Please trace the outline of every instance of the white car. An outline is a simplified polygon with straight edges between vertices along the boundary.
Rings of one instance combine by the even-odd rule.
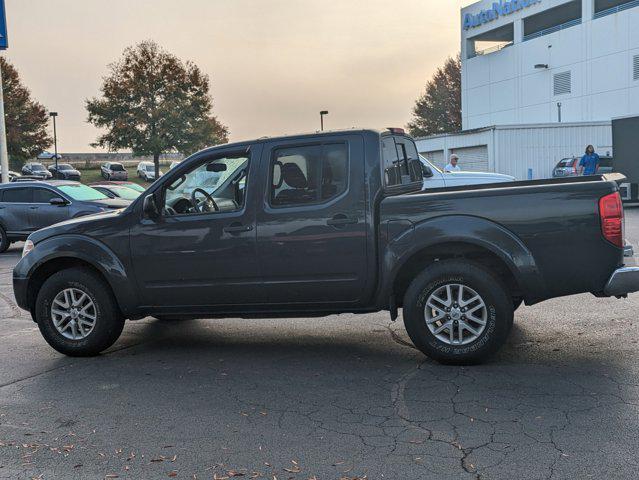
[[[182,162],[180,161],[172,161],[169,167],[169,169],[172,169],[177,166]]]
[[[484,172],[472,172],[468,171],[446,172],[442,171],[422,156],[420,154],[420,159],[424,168],[423,190],[428,190],[436,188],[452,187],[470,185],[510,182],[516,181],[515,177],[503,174]]]
[[[146,181],[155,181],[155,167],[153,162],[143,161],[138,164],[137,169],[137,173],[138,177],[143,179]],[[159,173],[161,177],[164,173],[160,170]]]

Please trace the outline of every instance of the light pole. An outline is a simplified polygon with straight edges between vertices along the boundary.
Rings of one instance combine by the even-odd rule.
[[[55,166],[55,170],[57,176],[58,170],[58,161],[57,140],[56,119],[59,113],[55,112],[51,112],[49,114],[51,118],[52,116],[53,121],[54,141],[54,150]]]
[[[325,114],[326,116],[329,112],[326,110],[322,110],[324,111],[320,111],[320,117],[321,127],[321,131],[325,130],[324,129],[324,121],[323,119]]]

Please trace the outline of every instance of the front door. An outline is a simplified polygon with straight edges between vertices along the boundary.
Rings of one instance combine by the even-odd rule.
[[[268,302],[294,308],[296,303],[305,306],[312,304],[358,303],[366,287],[367,267],[367,236],[365,165],[363,138],[357,135],[322,136],[321,141],[306,142],[291,140],[269,143],[264,148],[262,163],[269,173],[263,198],[263,208],[258,210],[258,255],[265,282]]]
[[[63,221],[69,219],[69,207],[66,205],[51,205],[50,201],[54,198],[62,198],[60,194],[44,187],[33,187],[33,202],[30,207],[31,227],[34,231]]]
[[[259,159],[259,147],[250,151],[220,153],[172,170],[161,190],[155,192],[162,214],[155,220],[143,219],[131,229],[130,239],[133,266],[144,306],[167,307],[192,307],[196,311],[205,311],[247,304],[259,304],[264,302],[256,253],[255,197],[252,172],[256,171],[255,158]]]

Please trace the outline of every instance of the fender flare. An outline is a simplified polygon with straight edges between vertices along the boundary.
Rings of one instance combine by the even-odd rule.
[[[38,243],[36,248],[26,256],[22,260],[16,267],[13,275],[23,278],[31,279],[38,269],[51,261],[65,258],[82,261],[92,266],[101,274],[113,290],[114,296],[123,314],[127,317],[134,315],[138,302],[135,288],[131,288],[131,283],[135,279],[130,277],[125,266],[114,252],[96,239],[80,235],[69,234],[51,237]]]
[[[393,285],[399,273],[415,254],[430,247],[454,243],[463,243],[482,248],[492,253],[502,260],[517,280],[527,304],[535,303],[545,298],[546,290],[542,275],[532,253],[517,236],[497,223],[478,217],[462,215],[448,215],[427,220],[410,226],[394,238],[390,238],[382,257],[382,287],[384,301],[392,294]]]

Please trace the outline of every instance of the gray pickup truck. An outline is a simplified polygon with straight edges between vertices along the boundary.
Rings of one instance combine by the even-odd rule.
[[[126,319],[210,317],[316,317],[347,312],[363,313],[387,310],[395,320],[401,308],[409,337],[422,352],[438,361],[457,364],[482,362],[504,343],[511,329],[514,311],[523,301],[530,305],[554,297],[590,292],[598,296],[624,296],[639,289],[639,269],[624,262],[632,251],[624,246],[623,215],[616,178],[601,176],[455,187],[422,192],[424,171],[413,140],[398,129],[353,130],[264,139],[219,146],[196,153],[163,176],[125,210],[68,221],[34,232],[25,243],[23,257],[14,270],[14,290],[19,306],[31,312],[47,342],[64,355],[96,355],[117,341]]]

